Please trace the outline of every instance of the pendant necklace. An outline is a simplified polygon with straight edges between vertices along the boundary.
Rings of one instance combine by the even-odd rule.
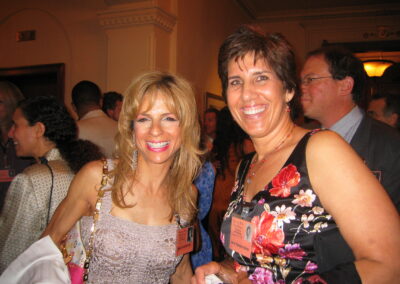
[[[256,155],[253,162],[251,163],[249,167],[249,171],[246,177],[246,183],[249,184],[253,181],[252,180],[256,174],[256,173],[262,166],[266,160],[266,158],[265,157],[259,161],[257,163],[258,158],[258,154],[256,154]],[[270,154],[278,150],[292,134],[295,126],[294,122],[289,132],[275,148],[269,153],[267,154]],[[258,165],[257,167],[255,166]]]

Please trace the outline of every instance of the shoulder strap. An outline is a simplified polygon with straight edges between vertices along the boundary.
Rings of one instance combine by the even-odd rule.
[[[237,174],[236,180],[238,181],[238,188],[241,190],[237,191],[237,192],[235,197],[232,196],[232,199],[236,199],[239,195],[240,197],[241,192],[243,189],[242,185],[243,185],[250,163],[255,154],[255,152],[253,152],[246,155],[245,155],[240,163],[239,168]]]
[[[100,187],[98,191],[98,195],[93,216],[93,221],[92,225],[90,229],[90,234],[88,248],[86,251],[86,259],[84,265],[84,273],[83,280],[85,283],[88,279],[89,270],[89,266],[92,255],[96,225],[99,218],[99,213],[101,208],[102,202],[102,198],[104,195],[104,187],[107,185],[108,181],[108,167],[107,160],[103,158],[102,161],[103,163],[103,167],[102,178]]]

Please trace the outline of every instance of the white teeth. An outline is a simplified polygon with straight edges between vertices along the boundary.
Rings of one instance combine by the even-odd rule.
[[[162,148],[168,145],[170,143],[166,142],[159,142],[155,143],[151,142],[147,142],[148,145],[152,148]]]
[[[267,108],[264,106],[257,106],[259,107],[255,107],[247,108],[243,109],[244,114],[249,115],[257,114],[262,112]]]

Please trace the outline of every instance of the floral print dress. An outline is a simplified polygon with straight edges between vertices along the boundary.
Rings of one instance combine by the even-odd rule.
[[[248,272],[250,280],[254,283],[326,283],[318,274],[317,258],[313,243],[314,236],[328,229],[336,228],[335,222],[322,206],[320,201],[311,186],[308,175],[305,154],[307,142],[313,132],[309,132],[301,139],[280,171],[265,188],[256,194],[250,204],[243,201],[244,180],[254,154],[245,157],[240,166],[232,194],[231,202],[225,215],[221,230],[221,240],[228,254],[233,257],[237,271],[244,270]],[[232,217],[238,214],[253,224],[251,254],[250,259],[229,248]]]

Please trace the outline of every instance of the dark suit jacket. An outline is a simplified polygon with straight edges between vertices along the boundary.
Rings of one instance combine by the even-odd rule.
[[[374,174],[379,178],[381,183],[389,194],[396,207],[400,212],[400,134],[394,129],[389,126],[371,118],[365,115],[362,120],[350,144],[361,157]],[[338,229],[316,235],[314,242],[315,249],[318,253],[317,261],[319,271],[328,283],[361,283],[354,266],[353,262],[355,259],[351,249],[343,238]]]
[[[356,132],[350,143],[354,149],[362,158],[370,170],[377,176],[384,188],[385,188],[397,209],[400,213],[400,135],[397,130],[385,124],[373,119],[366,115],[365,115],[356,131]]]

